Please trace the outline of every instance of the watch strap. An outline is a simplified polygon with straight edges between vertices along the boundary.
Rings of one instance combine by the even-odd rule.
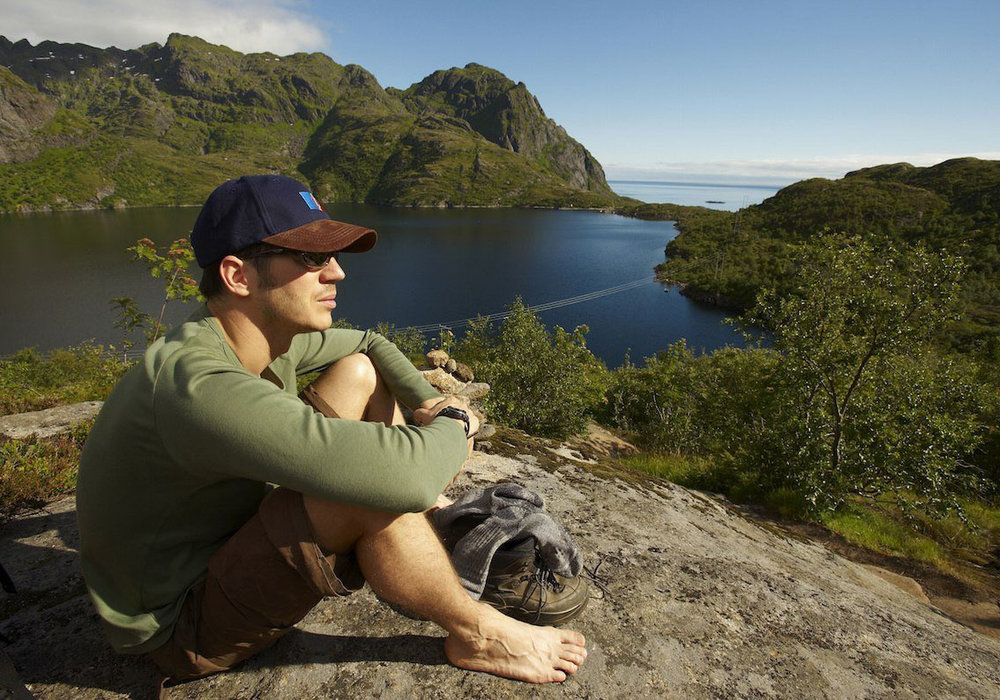
[[[469,437],[471,425],[468,414],[465,410],[452,406],[446,406],[437,413],[437,416],[442,416],[462,421],[464,424],[465,433],[466,437]]]

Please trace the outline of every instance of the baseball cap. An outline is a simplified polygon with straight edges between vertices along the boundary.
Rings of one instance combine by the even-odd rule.
[[[192,229],[191,242],[199,266],[206,267],[228,255],[260,242],[291,249],[309,252],[365,252],[374,246],[378,235],[371,228],[331,220],[307,187],[292,178],[279,175],[248,175],[225,182],[209,195]]]

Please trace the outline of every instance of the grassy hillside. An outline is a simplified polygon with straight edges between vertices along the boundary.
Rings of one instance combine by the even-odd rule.
[[[964,321],[949,327],[950,341],[960,347],[1000,345],[1000,162],[961,158],[924,168],[904,164],[885,165],[852,172],[840,180],[812,179],[793,184],[762,203],[733,213],[670,205],[634,205],[618,209],[622,213],[644,217],[676,220],[681,233],[667,248],[669,260],[658,268],[665,278],[684,283],[689,294],[740,309],[750,308],[762,287],[783,289],[791,273],[790,264],[798,249],[824,230],[860,235],[871,240],[921,246],[963,255],[968,267],[963,279]]]
[[[363,67],[339,65],[323,54],[244,54],[192,37],[172,34],[164,45],[152,44],[132,50],[98,49],[77,44],[11,42],[0,36],[0,114],[11,114],[16,128],[0,129],[0,211],[27,211],[57,208],[197,204],[222,180],[250,172],[279,172],[308,180],[323,200],[415,205],[566,206],[608,207],[618,200],[607,185],[599,162],[544,114],[533,95],[498,72],[481,66],[440,71],[407,91],[385,90]]]

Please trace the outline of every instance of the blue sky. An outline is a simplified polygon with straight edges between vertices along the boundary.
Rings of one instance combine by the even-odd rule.
[[[10,39],[52,39],[126,48],[164,39],[171,30],[197,35],[242,51],[322,51],[341,63],[358,63],[373,73],[384,86],[405,87],[436,70],[478,61],[528,85],[547,113],[596,155],[611,178],[686,179],[783,183],[814,175],[835,177],[860,166],[903,160],[925,166],[959,154],[1000,159],[1000,2],[993,0],[827,2],[770,0],[732,2],[720,0],[576,2],[511,0],[501,3],[374,0],[363,2],[288,0],[175,0],[164,8],[125,0],[5,0],[2,33]]]

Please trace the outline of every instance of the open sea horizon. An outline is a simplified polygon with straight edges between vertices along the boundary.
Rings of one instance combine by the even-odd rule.
[[[608,180],[609,184],[616,194],[637,199],[649,203],[668,203],[691,206],[702,206],[707,208],[734,211],[754,204],[758,204],[777,193],[784,185],[688,182],[680,181],[625,180]]]

